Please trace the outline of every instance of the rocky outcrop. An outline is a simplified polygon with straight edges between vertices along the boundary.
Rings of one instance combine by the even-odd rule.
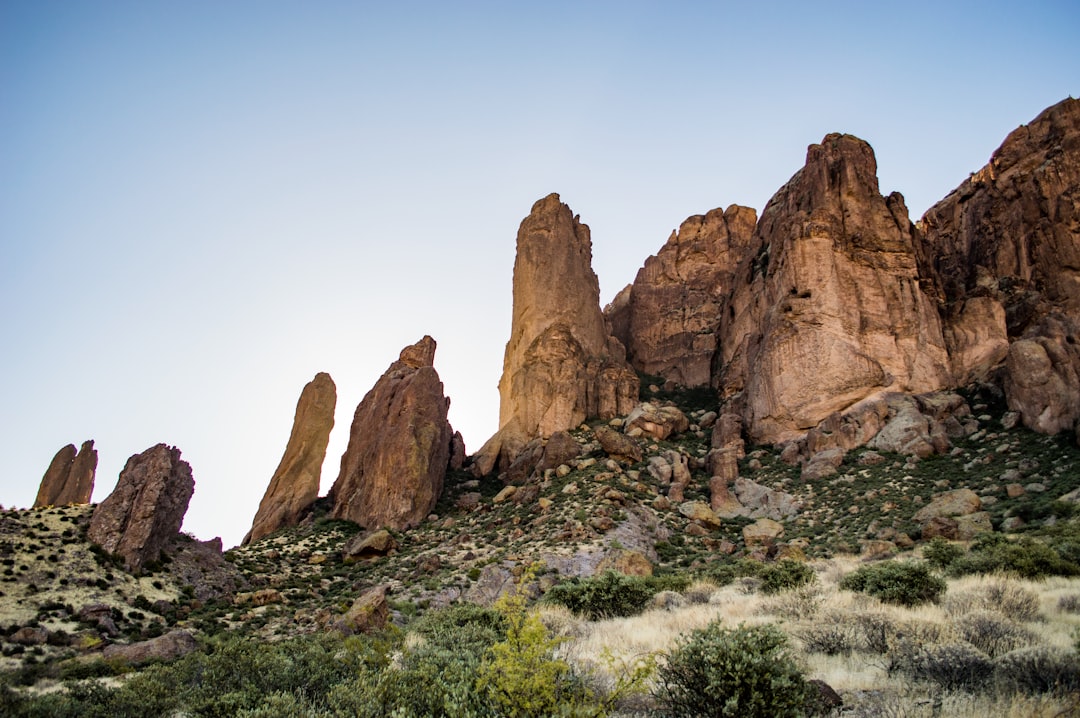
[[[937,309],[920,287],[912,229],[902,196],[895,193],[886,198],[879,193],[874,153],[868,144],[852,136],[833,134],[808,149],[806,165],[767,203],[749,250],[737,269],[734,289],[720,316],[720,346],[714,383],[725,399],[740,407],[750,439],[760,443],[774,443],[799,436],[832,415],[881,390],[920,392],[941,388],[952,378]]]
[[[547,437],[558,431],[574,428],[589,417],[611,418],[629,413],[637,399],[638,378],[625,360],[625,351],[620,342],[609,335],[599,304],[599,282],[591,267],[591,237],[588,229],[554,193],[537,202],[519,228],[514,272],[511,335],[505,350],[503,373],[500,383],[500,429],[474,457],[474,469],[479,475],[506,468],[530,439]]]
[[[131,457],[121,472],[115,489],[93,512],[88,533],[89,540],[122,557],[128,570],[139,571],[147,562],[159,559],[162,548],[179,533],[194,487],[190,464],[180,459],[180,449],[159,444],[139,454]]]
[[[49,506],[90,503],[94,484],[98,457],[93,440],[87,440],[77,452],[74,445],[70,444],[60,449],[54,457],[42,479],[34,504],[35,508]]]
[[[1080,416],[1080,350],[1076,347],[1080,339],[1080,100],[1068,99],[1042,112],[1034,121],[1011,132],[986,165],[925,214],[917,232],[920,266],[925,284],[936,298],[945,323],[945,334],[957,383],[976,376],[1006,359],[1004,389],[1011,409],[1021,412],[1024,425],[1047,434],[1070,428]]]
[[[443,386],[433,365],[436,343],[430,336],[426,336],[416,344],[405,348],[359,404],[354,415],[347,450],[342,456],[340,473],[329,494],[333,505],[331,516],[351,520],[370,530],[383,527],[399,530],[415,527],[431,512],[441,494],[451,453],[454,432],[447,420],[449,401],[443,394]]]
[[[605,310],[613,335],[626,347],[628,360],[637,371],[688,387],[709,386],[711,376],[711,362],[717,347],[717,325],[721,306],[731,289],[735,268],[750,242],[757,221],[756,210],[732,204],[727,210],[718,209],[686,219],[656,255],[648,258],[634,280]]]
[[[137,666],[155,662],[167,662],[175,660],[198,649],[198,643],[192,634],[185,630],[176,629],[166,634],[143,641],[124,645],[117,644],[106,646],[100,658],[111,663],[124,663]]]
[[[304,388],[297,403],[292,430],[283,456],[271,479],[254,519],[251,529],[243,541],[244,546],[284,527],[296,525],[303,510],[312,504],[318,496],[322,465],[325,458],[330,432],[333,426],[336,401],[336,387],[328,373],[319,373]]]

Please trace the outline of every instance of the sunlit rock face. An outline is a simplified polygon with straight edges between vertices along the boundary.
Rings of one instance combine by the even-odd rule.
[[[713,384],[743,415],[747,432],[754,441],[772,443],[798,436],[833,414],[879,391],[925,392],[947,385],[952,375],[936,306],[921,289],[910,220],[902,196],[896,193],[884,198],[879,192],[874,153],[867,143],[850,135],[830,134],[819,144],[809,146],[805,166],[769,201],[757,226],[751,246],[736,270],[732,294],[720,314],[719,342]]]
[[[342,457],[340,473],[329,494],[333,502],[332,517],[354,521],[366,528],[408,529],[417,526],[433,509],[442,491],[454,440],[454,433],[447,419],[449,399],[444,396],[442,383],[433,365],[436,343],[430,336],[426,336],[417,343],[405,348],[359,404],[354,415],[348,447]]]
[[[500,382],[500,429],[474,457],[474,469],[481,474],[506,468],[529,441],[577,426],[588,417],[610,418],[629,412],[637,401],[638,378],[627,363],[621,343],[609,335],[599,304],[599,282],[591,267],[591,237],[588,229],[554,193],[535,203],[530,214],[522,222],[517,235],[517,253],[514,267],[511,335],[505,350],[503,373]]]
[[[93,512],[87,538],[109,552],[121,556],[129,570],[138,571],[147,563],[158,559],[164,546],[178,535],[194,489],[194,482],[190,465],[181,459],[179,449],[161,443],[140,454],[130,457],[120,475],[115,489]]]
[[[34,503],[34,507],[54,506],[74,504],[86,504],[90,502],[94,485],[98,459],[93,440],[87,440],[77,452],[74,445],[70,444],[60,449],[54,457],[42,479],[37,496]]]
[[[281,528],[296,525],[303,511],[317,499],[320,483],[321,471],[334,421],[336,402],[336,386],[328,373],[320,372],[304,387],[296,407],[292,429],[284,454],[267,488],[244,544],[257,540]]]
[[[1020,412],[1025,425],[1038,431],[1054,432],[1070,428],[1080,416],[1080,239],[1080,100],[1068,99],[1045,110],[1030,123],[1010,133],[988,163],[924,215],[917,232],[920,266],[927,289],[933,292],[941,310],[957,382],[981,375],[1004,359],[1006,371],[1004,384],[1009,407]]]
[[[648,258],[634,280],[604,311],[612,332],[626,348],[628,361],[638,371],[686,387],[708,386],[711,378],[711,362],[717,348],[717,328],[721,306],[731,290],[735,267],[751,242],[757,219],[755,210],[733,204],[726,210],[718,209],[686,219],[657,254]]]

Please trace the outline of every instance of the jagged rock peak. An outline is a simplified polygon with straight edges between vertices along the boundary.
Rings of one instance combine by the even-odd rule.
[[[60,449],[54,457],[42,479],[34,504],[35,508],[53,505],[86,504],[90,502],[94,485],[98,456],[93,440],[87,440],[77,452],[74,445],[70,444]]]
[[[715,386],[741,410],[749,436],[756,442],[773,443],[798,436],[830,415],[878,391],[929,391],[945,385],[951,376],[936,308],[921,291],[912,237],[912,228],[902,196],[895,192],[887,198],[879,194],[874,153],[867,143],[851,135],[831,134],[808,148],[806,165],[766,204],[749,249],[737,270],[733,291],[720,316],[720,347],[716,359]]]
[[[93,512],[87,538],[109,552],[120,554],[129,570],[138,571],[149,561],[157,560],[163,547],[179,533],[194,487],[190,464],[180,459],[180,449],[160,444],[131,457],[121,472],[115,489]]]
[[[320,484],[321,470],[325,458],[330,433],[333,427],[336,402],[336,386],[328,373],[320,372],[303,388],[296,407],[292,429],[284,454],[272,477],[260,504],[251,529],[243,541],[245,545],[281,528],[297,524],[303,511],[317,499]]]
[[[401,530],[415,527],[431,512],[441,494],[455,439],[447,417],[450,400],[443,395],[443,386],[433,365],[436,343],[430,336],[426,336],[415,344],[405,348],[359,404],[354,415],[348,447],[342,457],[340,473],[330,492],[333,517],[351,520],[368,529],[387,528]]]
[[[474,465],[479,473],[508,467],[528,442],[576,426],[589,417],[611,418],[629,411],[637,401],[638,377],[625,361],[625,351],[620,342],[609,334],[599,304],[599,282],[591,266],[591,238],[589,230],[554,193],[536,202],[519,227],[513,278],[513,306],[510,338],[506,346],[500,384],[500,429],[477,454]]]
[[[629,362],[636,370],[688,387],[708,386],[711,378],[711,362],[717,347],[716,332],[721,305],[731,289],[735,269],[750,244],[757,219],[756,210],[731,204],[726,210],[717,209],[687,218],[656,255],[649,257],[637,274],[634,283],[620,293],[604,311],[613,335],[626,347]]]

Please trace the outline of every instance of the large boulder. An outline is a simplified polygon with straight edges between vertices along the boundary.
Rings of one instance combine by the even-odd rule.
[[[433,365],[436,343],[430,336],[426,336],[417,343],[405,348],[359,404],[354,414],[348,446],[342,457],[340,473],[329,494],[332,501],[331,515],[335,518],[351,520],[369,529],[384,527],[399,530],[415,527],[431,512],[441,495],[450,457],[453,431],[447,420],[449,401],[443,394],[443,386]]]
[[[93,440],[87,440],[77,452],[74,445],[70,444],[60,449],[54,457],[42,479],[34,504],[35,508],[54,505],[85,504],[90,502],[94,484],[98,457]]]
[[[245,545],[284,527],[296,525],[303,510],[312,504],[318,496],[322,465],[325,458],[330,432],[333,426],[336,401],[336,388],[329,374],[320,372],[304,387],[297,404],[291,433],[283,456],[268,485],[249,532],[243,541]]]
[[[632,284],[604,309],[613,333],[625,346],[630,363],[638,371],[689,387],[708,386],[711,378],[711,361],[717,347],[717,326],[722,303],[730,290],[737,262],[749,244],[757,221],[756,210],[732,204],[727,210],[717,209],[686,219],[657,254],[647,258]]]
[[[88,533],[89,540],[122,557],[128,570],[138,571],[149,561],[157,560],[166,544],[178,535],[194,489],[194,482],[190,465],[180,459],[180,450],[162,443],[128,459],[113,491],[93,512]]]
[[[474,456],[474,472],[484,475],[508,467],[528,441],[578,426],[590,416],[608,419],[629,413],[637,399],[639,378],[627,363],[621,342],[609,335],[599,304],[599,282],[591,266],[591,237],[588,229],[554,193],[536,202],[519,228],[513,282],[513,307],[510,339],[506,346],[500,391],[500,429]]]
[[[797,438],[829,416],[883,389],[916,393],[946,386],[951,374],[937,309],[921,288],[910,220],[902,196],[895,192],[886,198],[879,193],[874,153],[866,142],[848,135],[831,134],[808,149],[805,166],[771,199],[763,212],[749,249],[740,262],[733,291],[720,315],[720,340],[714,384],[726,398],[741,407],[749,437],[760,444]]]
[[[185,630],[177,629],[163,635],[143,641],[124,645],[117,644],[106,646],[100,657],[111,663],[124,663],[134,665],[141,665],[153,662],[167,662],[175,660],[198,649],[198,644],[192,634]]]

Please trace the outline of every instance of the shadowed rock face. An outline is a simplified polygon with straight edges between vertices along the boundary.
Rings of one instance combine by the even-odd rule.
[[[514,273],[511,335],[505,350],[503,374],[500,383],[500,431],[477,453],[476,468],[486,474],[498,465],[505,469],[529,440],[572,428],[589,417],[611,418],[630,411],[637,399],[638,378],[626,362],[623,346],[608,333],[599,304],[599,283],[591,267],[591,240],[589,230],[554,193],[536,202],[519,228]]]
[[[140,570],[147,562],[158,559],[165,544],[179,533],[194,487],[190,465],[180,459],[180,449],[160,444],[128,459],[114,490],[93,512],[87,538],[109,552],[121,555],[130,571]]]
[[[1080,100],[1068,99],[1044,111],[1032,122],[1012,132],[987,164],[926,213],[917,232],[921,272],[940,305],[958,384],[1007,358],[1005,389],[1010,408],[1020,412],[1025,426],[1048,434],[1072,427],[1080,415],[1080,240]]]
[[[297,403],[292,430],[285,452],[268,486],[253,522],[251,530],[243,541],[245,545],[283,527],[296,525],[302,511],[313,503],[318,496],[322,466],[334,420],[336,401],[336,388],[329,374],[320,373],[305,386]]]
[[[390,528],[401,530],[416,526],[432,511],[441,493],[451,453],[453,431],[447,420],[449,401],[443,394],[443,386],[433,365],[436,342],[426,335],[420,342],[402,350],[398,361],[393,363],[359,404],[354,415],[348,447],[342,458],[340,473],[330,492],[333,503],[332,516],[352,520],[366,528]]]
[[[739,404],[751,439],[769,444],[798,436],[830,415],[882,389],[910,392],[931,391],[949,383],[950,368],[936,307],[921,290],[910,223],[902,197],[897,192],[886,198],[879,194],[874,154],[869,145],[853,136],[833,134],[808,149],[806,165],[770,200],[759,221],[751,247],[736,271],[733,292],[720,317],[720,346],[714,382],[723,395]]]
[[[58,451],[44,475],[34,504],[34,508],[53,505],[85,504],[90,502],[94,484],[98,457],[92,439],[82,443],[81,449],[77,453],[74,445],[69,444]]]
[[[735,268],[750,243],[757,220],[755,209],[733,205],[726,210],[715,209],[704,215],[693,216],[684,221],[655,256],[649,257],[635,279],[604,311],[613,333],[626,348],[628,360],[636,370],[688,387],[708,386],[711,378],[711,363],[717,348],[717,326],[721,307],[731,289]]]

